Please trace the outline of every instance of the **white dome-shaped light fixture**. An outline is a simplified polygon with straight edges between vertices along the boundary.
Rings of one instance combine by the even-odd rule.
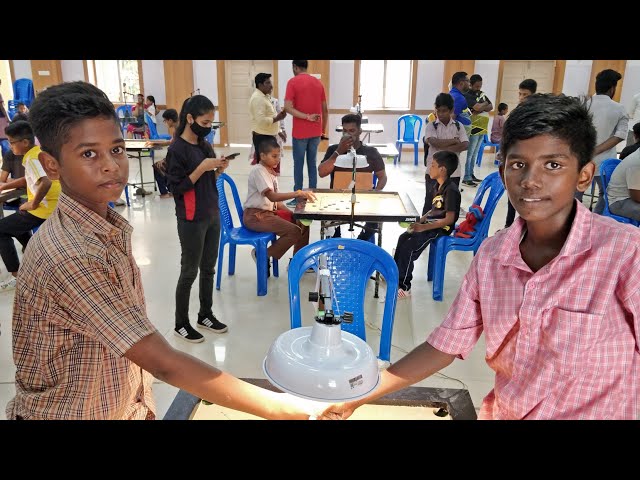
[[[340,322],[352,320],[352,315],[346,312],[341,317],[335,317],[331,308],[331,288],[329,271],[326,265],[326,254],[320,254],[317,286],[322,287],[309,295],[320,301],[315,326],[296,328],[283,333],[273,343],[263,363],[263,371],[272,384],[283,391],[305,398],[318,401],[337,402],[353,400],[365,396],[376,388],[379,382],[379,370],[376,356],[370,346],[360,338],[341,329]]]

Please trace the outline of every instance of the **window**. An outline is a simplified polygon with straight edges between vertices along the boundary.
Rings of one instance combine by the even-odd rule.
[[[362,97],[362,110],[391,109],[400,109],[409,110],[411,101],[412,60],[360,60],[360,93]]]
[[[125,96],[127,102],[135,103],[136,95],[141,92],[137,60],[94,60],[95,70],[96,86],[105,92],[111,101],[120,103],[125,101]]]

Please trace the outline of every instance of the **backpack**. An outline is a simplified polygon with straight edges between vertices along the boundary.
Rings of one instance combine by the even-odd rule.
[[[429,145],[427,141],[426,140],[426,136],[427,135],[423,136],[424,152],[424,157],[423,161],[425,168],[427,165],[427,160],[429,153]],[[460,126],[459,122],[454,120],[454,124],[456,125],[458,131],[460,130]],[[437,125],[438,125],[437,121],[432,122],[435,129],[437,130]]]
[[[454,233],[454,237],[467,238],[472,238],[475,233],[477,224],[484,218],[484,213],[482,207],[474,203],[466,215],[465,220],[458,225],[455,229]]]

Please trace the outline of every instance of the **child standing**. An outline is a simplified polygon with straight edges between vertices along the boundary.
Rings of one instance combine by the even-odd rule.
[[[640,270],[640,230],[593,213],[574,198],[575,190],[585,191],[592,181],[596,166],[591,161],[596,143],[596,132],[587,108],[575,98],[546,94],[533,96],[513,110],[504,126],[500,172],[509,197],[519,216],[512,226],[485,240],[473,260],[455,300],[442,324],[421,345],[383,372],[378,389],[366,399],[330,407],[326,412],[327,417],[348,417],[357,406],[417,382],[448,366],[457,358],[466,358],[484,332],[486,362],[495,372],[495,386],[484,399],[479,415],[483,419],[637,419],[640,411],[640,276],[629,273]]]
[[[423,215],[418,222],[411,225],[408,230],[399,237],[394,256],[399,273],[398,299],[408,298],[410,294],[412,275],[415,261],[429,244],[440,236],[450,234],[455,227],[455,223],[459,216],[461,196],[457,185],[449,176],[457,170],[459,161],[456,154],[447,150],[436,152],[429,167],[429,176],[433,181],[426,184],[427,189],[423,211]]]
[[[251,169],[248,180],[248,193],[247,198],[243,206],[244,210],[243,221],[245,226],[252,230],[260,232],[274,232],[279,238],[267,248],[268,257],[279,259],[294,245],[294,254],[309,243],[309,227],[303,225],[298,221],[294,222],[291,211],[281,202],[295,198],[301,198],[306,200],[315,201],[315,196],[313,192],[300,190],[293,192],[279,192],[277,176],[274,169],[280,162],[280,148],[277,141],[274,137],[266,137],[258,144],[258,150],[260,157],[260,162]],[[255,260],[255,250],[251,252]]]
[[[6,407],[8,419],[155,419],[155,408],[152,392],[152,376],[214,403],[268,418],[308,419],[300,401],[246,383],[170,346],[147,317],[140,272],[133,257],[131,243],[132,228],[124,218],[106,205],[119,198],[128,179],[128,160],[118,118],[108,97],[93,85],[83,82],[68,82],[49,87],[38,95],[31,108],[34,131],[42,143],[42,156],[48,175],[60,181],[63,191],[56,209],[31,242],[20,271],[13,308],[13,357],[16,368],[15,380],[16,394]]]
[[[508,105],[505,103],[500,103],[498,106],[498,115],[495,116],[492,126],[491,134],[490,139],[491,143],[500,144],[502,139],[502,132],[507,113],[508,113]]]

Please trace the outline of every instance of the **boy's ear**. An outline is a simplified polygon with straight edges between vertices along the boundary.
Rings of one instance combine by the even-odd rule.
[[[48,177],[52,180],[60,180],[59,171],[59,164],[57,160],[50,154],[41,150],[38,155],[38,159],[43,167]]]
[[[595,165],[591,160],[581,169],[579,173],[578,182],[576,187],[577,191],[583,192],[587,190],[591,183],[595,173]]]

